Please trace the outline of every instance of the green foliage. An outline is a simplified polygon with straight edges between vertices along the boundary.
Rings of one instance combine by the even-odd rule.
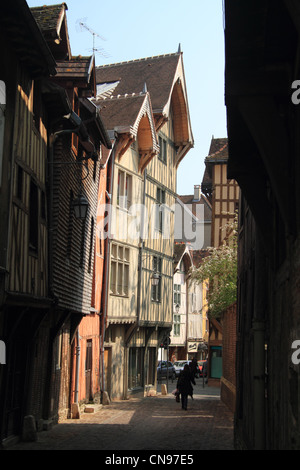
[[[196,269],[191,272],[191,279],[198,284],[208,280],[207,303],[208,301],[208,314],[212,317],[219,317],[223,311],[235,302],[237,297],[237,216],[232,223],[227,226],[231,231],[226,243],[217,248],[208,248],[208,256],[204,258],[201,265]]]

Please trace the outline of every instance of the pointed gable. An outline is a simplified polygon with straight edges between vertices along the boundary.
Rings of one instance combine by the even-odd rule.
[[[157,133],[164,123],[168,121],[170,115],[171,107],[174,123],[174,137],[177,154],[175,164],[177,167],[184,156],[194,143],[191,129],[187,97],[182,57],[180,50],[178,53],[169,54],[96,67],[96,80],[97,86],[103,85],[104,90],[112,83],[114,95],[126,95],[139,94],[146,84],[151,99],[152,109]]]
[[[138,94],[112,96],[106,99],[97,99],[93,101],[99,108],[105,126],[108,130],[117,132],[120,136],[118,147],[118,156],[119,160],[134,140],[138,140],[140,159],[139,170],[142,172],[153,156],[157,154],[159,150],[149,94],[142,92]]]
[[[52,5],[46,5],[38,7],[34,7],[30,8],[31,12],[44,36],[55,59],[71,59],[71,51],[67,25],[66,12],[68,8],[65,2],[60,4]]]

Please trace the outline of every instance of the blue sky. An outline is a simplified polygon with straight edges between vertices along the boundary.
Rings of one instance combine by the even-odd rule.
[[[201,183],[205,167],[204,160],[207,155],[212,137],[227,137],[226,120],[226,111],[224,101],[224,49],[223,0],[152,0],[148,2],[138,0],[115,0],[111,2],[95,0],[70,0],[66,2],[68,7],[67,16],[72,55],[88,55],[92,53],[93,37],[91,33],[79,27],[79,22],[83,21],[89,28],[101,37],[95,36],[95,47],[105,52],[96,54],[96,65],[113,63],[176,52],[180,43],[183,56],[192,128],[195,144],[180,164],[177,176],[177,193],[182,194],[192,194],[194,185]],[[29,7],[62,3],[55,0],[27,0]]]

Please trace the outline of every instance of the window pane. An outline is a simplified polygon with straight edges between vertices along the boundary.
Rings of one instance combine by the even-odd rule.
[[[118,259],[122,260],[123,258],[123,248],[124,247],[120,246],[118,248]]]
[[[117,266],[116,262],[112,261],[111,266],[111,276],[110,285],[110,289],[112,293],[116,294],[117,291],[116,286],[116,276]]]
[[[124,257],[125,261],[129,261],[129,248],[125,248],[124,253]]]
[[[126,175],[125,193],[125,206],[128,210],[131,204],[131,177],[130,175]]]
[[[117,245],[114,245],[113,243],[112,248],[112,257],[116,259],[117,257]]]
[[[117,198],[117,205],[120,205],[118,206],[123,207],[124,201],[123,202],[124,196],[124,172],[120,170],[119,170],[118,175],[118,179]]]
[[[123,291],[124,295],[128,295],[128,290],[129,274],[129,267],[128,265],[124,265],[124,278]]]
[[[118,263],[117,270],[118,270],[117,273],[118,282],[117,289],[117,293],[121,295],[123,294],[122,284],[123,276],[123,265],[120,263]]]

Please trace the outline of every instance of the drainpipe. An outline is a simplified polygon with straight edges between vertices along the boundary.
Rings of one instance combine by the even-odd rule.
[[[79,380],[80,360],[80,343],[79,326],[77,329],[77,337],[76,356],[76,367],[75,386],[75,390],[74,401],[77,405],[78,404],[79,384]]]

